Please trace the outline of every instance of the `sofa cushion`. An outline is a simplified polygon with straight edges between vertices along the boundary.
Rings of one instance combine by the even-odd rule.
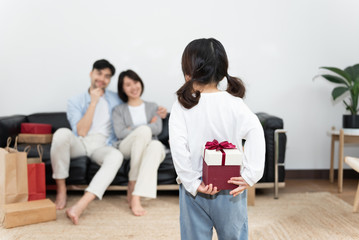
[[[177,177],[172,160],[171,153],[167,153],[164,160],[160,165],[158,171],[158,185],[169,184],[176,184],[176,177]],[[124,160],[121,167],[111,185],[119,185],[126,186],[128,183],[128,175],[130,168],[130,160]],[[88,175],[88,181],[90,182],[100,167],[97,163],[93,162],[91,162],[89,166]]]
[[[38,123],[51,124],[52,126],[52,133],[54,133],[57,129],[62,128],[67,128],[71,129],[70,125],[67,119],[66,113],[64,112],[55,112],[53,113],[38,113],[30,115],[27,117],[27,121],[30,123]]]
[[[122,164],[111,185],[119,185],[126,186],[128,182],[128,174],[130,167],[130,161],[128,160],[124,160]],[[97,172],[100,168],[100,166],[96,163],[91,161],[90,165],[89,163],[89,168],[87,174],[87,180],[89,184]]]
[[[169,184],[177,184],[176,180],[177,176],[174,166],[172,158],[170,151],[169,153],[167,153],[164,160],[160,165],[158,171],[158,185]]]
[[[15,138],[20,131],[21,127],[21,123],[25,122],[26,120],[26,116],[22,115],[13,115],[15,116],[0,117],[0,147],[6,147],[7,141],[8,136],[12,137],[13,142]]]
[[[69,176],[66,180],[66,184],[71,185],[88,185],[87,179],[86,178],[88,166],[90,161],[88,157],[84,156],[80,156],[82,157],[72,158],[70,162]],[[56,185],[55,181],[52,177],[52,168],[50,159],[48,159],[43,162],[45,162],[46,176],[46,184],[49,185]]]

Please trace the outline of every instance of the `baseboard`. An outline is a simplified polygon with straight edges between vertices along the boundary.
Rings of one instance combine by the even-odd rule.
[[[285,179],[329,179],[329,169],[325,169],[309,170],[311,169],[305,170],[290,170],[286,169],[285,172]],[[343,178],[346,179],[359,179],[359,173],[352,169],[344,169],[343,172]],[[337,177],[338,171],[334,169],[334,175],[336,179]]]

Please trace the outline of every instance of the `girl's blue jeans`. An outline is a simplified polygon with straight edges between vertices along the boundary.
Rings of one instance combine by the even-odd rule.
[[[179,191],[180,217],[181,239],[184,240],[211,240],[213,233],[213,227],[215,228],[218,235],[219,240],[248,240],[247,197],[247,190],[235,197],[229,194],[230,190],[222,190],[215,195],[211,195],[199,193],[194,197],[188,192],[185,189],[181,183]]]

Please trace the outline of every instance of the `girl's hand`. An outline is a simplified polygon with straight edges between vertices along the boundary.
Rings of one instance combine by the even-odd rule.
[[[241,177],[231,177],[229,181],[228,179],[228,183],[232,183],[233,184],[238,185],[240,186],[236,188],[231,191],[230,194],[234,197],[238,195],[242,192],[249,187],[249,186],[245,180]]]
[[[202,181],[200,185],[197,190],[197,191],[203,193],[213,195],[219,192],[218,190],[217,192],[217,187],[213,187],[213,185],[212,184],[206,185],[205,185]]]

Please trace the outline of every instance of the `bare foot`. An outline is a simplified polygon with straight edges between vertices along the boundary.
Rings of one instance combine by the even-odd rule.
[[[96,197],[93,193],[89,192],[86,191],[85,193],[77,203],[73,206],[66,210],[66,213],[67,215],[73,223],[73,224],[77,225],[79,221],[79,219],[81,215],[86,208],[90,202],[92,202]]]
[[[80,211],[76,205],[72,207],[71,207],[66,210],[67,217],[71,219],[70,220],[74,223],[73,224],[77,225],[78,224],[80,215],[81,215],[82,211]]]
[[[142,216],[146,214],[146,210],[142,207],[140,200],[140,197],[138,196],[132,196],[131,203],[131,209],[132,211],[135,216]]]
[[[67,195],[66,191],[58,191],[56,196],[56,200],[55,202],[56,208],[57,210],[61,210],[65,208],[67,200]]]

